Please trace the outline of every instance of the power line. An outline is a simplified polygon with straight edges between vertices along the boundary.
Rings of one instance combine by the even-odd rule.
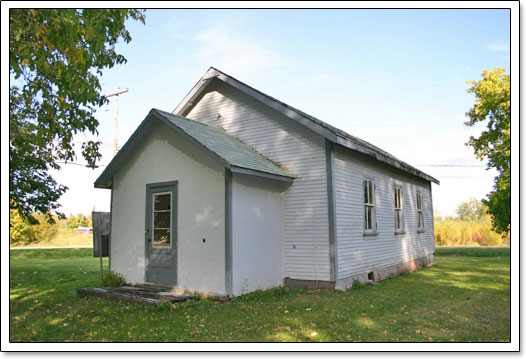
[[[488,166],[480,165],[468,165],[450,164],[420,164],[415,166],[430,167],[462,167],[471,168],[469,167],[484,168]]]
[[[61,164],[70,165],[74,165],[84,167],[91,168],[93,168],[86,164],[83,164],[75,162],[67,162],[57,161],[57,163]],[[107,164],[99,164],[94,167],[94,168],[103,167],[107,166]]]

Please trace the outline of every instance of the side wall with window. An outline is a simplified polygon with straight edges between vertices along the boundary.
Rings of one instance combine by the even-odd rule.
[[[336,203],[336,229],[338,276],[339,280],[394,266],[433,254],[435,250],[434,243],[431,183],[378,163],[340,147],[336,147],[334,154],[334,180]],[[364,182],[367,178],[374,183],[374,204],[375,232],[366,229],[364,191]],[[402,233],[396,233],[395,216],[395,187],[400,188],[402,193],[402,213],[403,229]],[[424,223],[424,231],[418,231],[417,191],[421,192],[423,196],[422,208]]]
[[[112,210],[111,269],[122,273],[128,282],[145,282],[145,238],[146,184],[178,180],[177,207],[177,260],[177,271],[178,285],[186,288],[225,294],[225,187],[224,168],[205,154],[193,144],[170,129],[164,124],[157,122],[144,137],[135,151],[116,173],[114,177]]]

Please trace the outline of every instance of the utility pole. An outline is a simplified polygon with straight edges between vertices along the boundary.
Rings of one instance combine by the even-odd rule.
[[[115,121],[114,140],[114,156],[116,155],[118,146],[118,125],[119,105],[119,95],[128,92],[128,88],[121,90],[118,88],[116,92],[108,95],[103,96],[107,98],[114,96],[116,96],[115,105]]]

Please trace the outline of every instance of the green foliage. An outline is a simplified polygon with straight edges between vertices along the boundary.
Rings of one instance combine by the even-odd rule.
[[[66,223],[67,227],[71,229],[74,229],[78,227],[91,227],[92,225],[91,216],[86,216],[80,213],[76,215],[71,215],[67,218]]]
[[[474,94],[476,103],[467,114],[469,118],[465,125],[472,126],[478,123],[487,121],[487,129],[481,133],[478,138],[471,136],[467,144],[473,148],[476,156],[480,159],[488,161],[488,168],[495,168],[499,175],[495,177],[493,191],[489,193],[484,203],[488,206],[488,211],[492,216],[492,223],[495,230],[505,236],[509,233],[511,222],[511,179],[510,175],[511,159],[511,137],[510,76],[505,74],[505,69],[496,68],[491,71],[485,70],[480,81],[468,81],[470,87],[467,91]]]
[[[32,228],[36,242],[47,242],[51,240],[56,235],[58,231],[57,226],[54,221],[53,223],[48,222],[46,215],[38,213],[40,214],[33,214],[33,216],[39,223],[32,225]]]
[[[105,271],[102,278],[101,283],[103,287],[119,287],[124,286],[126,282],[124,277],[121,274],[114,271]]]
[[[436,248],[436,255],[441,257],[448,256],[477,257],[501,257],[510,258],[510,248],[493,248],[490,250],[486,248],[482,247],[477,247],[471,248],[457,248],[453,249],[445,248]]]
[[[76,152],[73,146],[73,136],[78,133],[87,132],[97,134],[98,122],[94,116],[95,110],[107,101],[101,93],[100,78],[103,70],[126,62],[126,58],[115,51],[115,45],[121,39],[128,43],[132,40],[124,25],[128,18],[144,22],[144,13],[138,10],[118,9],[9,9],[10,106],[9,123],[10,149],[9,153],[10,209],[16,209],[20,215],[34,223],[33,211],[47,214],[47,221],[53,221],[52,214],[59,208],[58,199],[68,188],[57,183],[47,172],[51,169],[60,169],[59,163],[76,160]],[[100,158],[99,147],[101,142],[85,140],[80,151],[90,167],[94,167]]]
[[[17,245],[25,245],[35,241],[35,237],[32,228],[31,224],[20,216],[18,212],[14,210],[10,210],[10,244]]]
[[[366,285],[360,281],[356,279],[354,280],[353,281],[352,289],[361,289],[366,287]]]
[[[460,220],[468,222],[475,221],[480,221],[478,222],[484,221],[487,214],[487,207],[480,201],[475,198],[471,198],[471,199],[467,201],[462,203],[457,207],[456,211],[457,215]]]
[[[37,220],[37,224],[32,224],[26,219],[20,216],[16,210],[10,210],[10,244],[17,245],[25,245],[37,242],[45,242],[51,240],[56,235],[58,230],[55,224],[48,221],[46,216],[39,213],[32,215]]]
[[[264,290],[258,290],[247,293],[235,298],[236,300],[245,301],[257,301],[266,300],[272,298],[279,298],[284,297],[290,295],[291,291],[285,287],[280,286]]]
[[[493,230],[491,220],[487,214],[482,221],[463,221],[457,218],[435,219],[434,224],[435,242],[437,246],[505,246],[509,245],[509,236],[504,237]]]

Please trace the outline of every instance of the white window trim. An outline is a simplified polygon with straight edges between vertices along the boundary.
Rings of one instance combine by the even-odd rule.
[[[418,226],[417,233],[421,233],[425,232],[424,211],[423,212],[424,204],[424,198],[423,193],[421,190],[417,190],[417,198],[416,202],[417,208],[417,217],[418,215],[417,224]],[[418,205],[420,201],[420,209]],[[422,221],[420,221],[420,216],[422,219]],[[419,202],[419,198],[420,196],[420,200]]]
[[[172,248],[173,230],[173,194],[171,190],[166,192],[160,192],[152,193],[152,216],[151,220],[152,234],[151,232],[152,240],[152,248],[163,248],[170,249]],[[155,215],[155,196],[170,194],[170,210],[162,210],[157,212],[170,212],[170,237],[169,246],[155,245],[155,219],[154,221]],[[159,229],[168,229],[166,228],[156,228]]]
[[[377,230],[376,211],[376,187],[375,180],[372,178],[364,177],[362,183],[362,191],[365,189],[363,187],[367,181],[369,181],[373,191],[372,196],[372,205],[364,202],[363,205],[364,232],[363,235],[364,237],[369,236],[377,236],[378,234]],[[368,206],[372,208],[371,212],[372,216],[371,222],[372,228],[368,229],[365,228],[367,223],[366,218],[366,209]],[[362,192],[362,198],[364,193]],[[368,199],[370,196],[368,194]],[[370,187],[369,190],[370,192]]]
[[[406,233],[405,228],[404,214],[403,211],[404,209],[403,190],[401,185],[395,185],[393,187],[395,194],[394,210],[395,218],[395,234],[399,235],[404,234]],[[400,228],[397,228],[396,225],[397,212],[400,212]],[[399,191],[399,198],[400,206],[398,209],[397,206],[396,199],[397,195],[397,191]]]

